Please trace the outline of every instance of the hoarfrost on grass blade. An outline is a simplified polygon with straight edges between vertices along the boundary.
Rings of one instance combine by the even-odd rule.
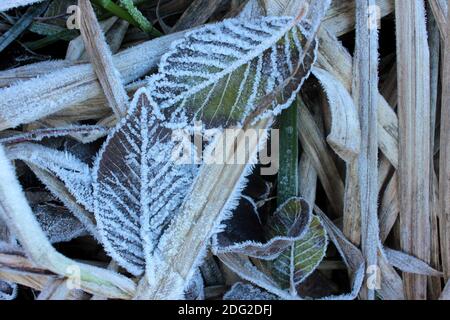
[[[15,145],[8,148],[8,157],[11,159],[23,160],[55,175],[63,182],[72,195],[76,198],[77,202],[81,204],[88,210],[93,211],[92,184],[92,178],[91,171],[88,165],[84,163],[70,153],[60,151],[42,146],[37,144],[27,143]]]
[[[328,72],[315,66],[312,70],[313,75],[319,80],[327,96],[331,113],[331,131],[327,138],[327,141],[337,154],[345,161],[349,161],[355,158],[360,153],[360,146],[361,134],[358,114],[352,98],[341,82]]]
[[[389,249],[391,248],[384,248],[383,251],[389,263],[393,266],[404,272],[429,276],[438,277],[442,277],[443,273],[434,269],[430,265],[423,261],[415,257],[400,251]]]

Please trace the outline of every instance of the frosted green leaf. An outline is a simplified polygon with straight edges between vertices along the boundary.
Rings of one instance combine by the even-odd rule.
[[[314,271],[324,258],[326,252],[328,241],[327,235],[319,217],[313,215],[309,228],[304,237],[294,243],[291,247],[287,249],[278,257],[269,263],[270,268],[273,278],[285,289],[297,287],[301,283]],[[281,211],[285,213],[287,221],[292,220],[298,213],[298,200],[294,198],[289,200],[282,206]],[[280,232],[280,229],[285,229],[285,225],[277,225],[272,227],[274,232]]]

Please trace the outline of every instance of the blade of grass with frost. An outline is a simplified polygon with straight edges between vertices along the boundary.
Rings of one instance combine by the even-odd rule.
[[[68,67],[6,88],[0,89],[0,129],[10,128],[39,119],[68,107],[103,94],[103,91],[90,64],[83,64]],[[141,45],[125,50],[113,57],[114,64],[121,75],[124,82],[129,83],[147,74],[151,69],[155,67],[162,54],[166,53],[171,43],[181,38],[183,33],[159,38]],[[79,32],[75,32],[75,38]]]
[[[15,174],[15,170],[7,158],[3,147],[0,145],[0,188],[1,208],[0,213],[6,222],[9,228],[15,235],[30,258],[37,264],[51,271],[64,277],[73,275],[71,271],[73,267],[78,267],[80,271],[81,288],[85,291],[106,296],[118,298],[128,298],[135,290],[135,284],[129,279],[116,273],[110,272],[106,270],[77,262],[66,257],[56,251],[49,242],[36,220],[32,211],[28,204],[18,180]]]
[[[351,97],[349,93],[339,80],[330,73],[318,67],[313,67],[312,73],[320,82],[327,97],[331,115],[331,128],[330,133],[327,137],[327,142],[333,149],[344,161],[348,162],[356,158],[360,152],[360,148],[361,132],[359,122],[358,113]]]
[[[319,39],[321,44],[317,61],[319,66],[335,76],[344,86],[350,93],[352,85],[352,57],[347,50],[338,39],[325,28],[321,28],[318,33]],[[398,166],[398,119],[396,114],[392,108],[388,105],[384,97],[379,94],[377,99],[378,101],[378,136],[379,148],[396,169]]]
[[[314,211],[317,216],[322,219],[322,222],[329,237],[335,246],[349,270],[351,278],[351,291],[350,293],[338,296],[332,296],[324,298],[326,300],[351,300],[356,299],[363,285],[365,273],[365,263],[364,258],[360,250],[350,242],[348,240],[343,234],[341,230],[335,226],[335,225],[322,210],[315,205]]]
[[[390,264],[403,272],[406,272],[414,274],[430,276],[435,277],[442,277],[443,273],[434,269],[425,262],[415,257],[399,251],[393,250],[389,248],[384,248],[383,250]]]
[[[90,167],[68,152],[64,152],[45,147],[37,144],[28,143],[24,143],[8,148],[8,157],[29,162],[57,176],[74,196],[80,204],[82,204],[87,210],[93,211],[92,182],[92,177]]]
[[[428,263],[430,259],[430,241],[431,237],[430,218],[430,184],[432,180],[431,169],[431,156],[430,135],[431,131],[430,84],[430,61],[426,27],[425,6],[423,0],[414,1],[396,1],[397,49],[397,56],[401,58],[397,61],[398,73],[398,87],[399,101],[398,105],[399,121],[399,165],[400,223],[401,245],[402,251],[411,254]],[[427,299],[427,282],[426,277],[419,275],[404,273],[403,278],[405,286],[405,293],[408,299]]]
[[[356,4],[356,40],[353,85],[352,91],[359,110],[361,130],[361,150],[358,162],[358,178],[360,197],[360,213],[358,214],[361,218],[361,240],[362,252],[365,257],[367,266],[377,266],[377,246],[379,238],[377,207],[378,195],[378,151],[377,128],[378,70],[378,31],[373,19],[374,12],[370,12],[375,6],[375,0],[358,0]],[[375,300],[375,291],[367,287],[362,290],[362,296],[370,300]]]
[[[0,36],[0,52],[2,51],[9,45],[24,31],[28,28],[33,21],[34,18],[40,15],[44,12],[47,7],[48,3],[47,2],[28,8],[27,10],[13,26],[6,32]]]
[[[20,159],[26,163],[37,177],[49,190],[53,194],[61,201],[97,240],[100,239],[93,214],[92,184],[92,179],[89,167],[70,154],[44,147],[36,144],[26,143],[22,143],[7,148],[7,155],[10,160]]]
[[[359,191],[357,187],[357,168],[356,164],[361,147],[361,132],[359,119],[357,110],[352,98],[347,90],[339,80],[330,73],[318,67],[313,67],[313,73],[320,82],[327,96],[331,117],[331,131],[327,138],[327,142],[331,147],[346,163],[347,168],[346,172],[343,215],[344,221],[343,232],[353,244],[360,244],[360,226]]]
[[[220,24],[204,27],[188,34],[185,39],[173,45],[173,49],[162,60],[158,74],[150,78],[148,87],[136,93],[132,108],[127,117],[111,134],[100,154],[94,170],[95,174],[94,194],[97,201],[94,211],[108,252],[132,273],[139,274],[143,272],[146,259],[152,254],[164,229],[179,212],[179,207],[193,182],[197,169],[195,164],[175,165],[173,156],[180,145],[171,138],[172,129],[191,129],[195,121],[202,121],[206,129],[239,126],[276,113],[289,106],[298,91],[314,60],[315,45],[303,50],[302,45],[309,40],[303,37],[295,19],[287,18],[265,18],[248,22],[237,20],[228,20]],[[119,225],[127,225],[126,236],[118,229]],[[130,250],[123,246],[124,237],[128,242]],[[147,252],[145,255],[140,241],[144,241]]]
[[[5,138],[0,138],[0,144],[7,145],[13,145],[13,144],[36,141],[41,141],[47,138],[52,138],[68,136],[72,134],[75,134],[83,136],[88,136],[91,134],[106,134],[108,130],[104,127],[98,126],[94,126],[83,125],[79,126],[73,126],[57,128],[43,129],[39,129],[24,133],[20,134],[13,135],[9,137]]]
[[[78,0],[78,5],[83,13],[80,20],[80,29],[84,44],[92,65],[104,92],[107,98],[109,104],[118,119],[124,117],[128,108],[128,96],[125,90],[123,82],[119,73],[115,67],[112,58],[112,54],[110,50],[92,7],[88,0]]]
[[[14,8],[18,8],[24,6],[30,5],[36,3],[44,1],[42,0],[10,0],[6,1],[2,1],[0,4],[0,11],[6,11]]]

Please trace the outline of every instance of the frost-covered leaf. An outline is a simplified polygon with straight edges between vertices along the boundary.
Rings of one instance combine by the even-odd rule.
[[[133,274],[142,274],[145,264],[143,240],[147,246],[149,253],[153,250],[161,234],[171,220],[189,188],[194,178],[196,171],[196,165],[178,165],[174,163],[172,156],[177,144],[171,140],[171,131],[161,125],[150,113],[147,94],[143,93],[137,95],[128,115],[111,134],[108,138],[99,154],[98,160],[94,168],[94,196],[95,200],[94,210],[104,246],[109,254],[120,264]]]
[[[110,135],[99,155],[94,171],[94,193],[95,199],[94,210],[106,251],[132,274],[143,273],[146,259],[150,259],[161,235],[176,215],[197,174],[197,165],[174,165],[172,154],[180,152],[178,143],[172,140],[172,129],[191,129],[197,119],[203,122],[205,129],[236,126],[275,114],[290,104],[298,92],[314,61],[317,44],[313,36],[303,37],[302,28],[294,18],[272,18],[249,21],[235,19],[204,27],[187,34],[185,38],[173,45],[172,49],[162,60],[158,73],[149,80],[148,87],[137,92],[127,116]],[[305,53],[301,47],[307,43]]]
[[[173,45],[173,49],[162,58],[158,74],[150,78],[148,87],[150,102],[167,127],[183,127],[195,120],[203,121],[207,128],[228,127],[238,124],[242,124],[260,103],[261,99],[279,87],[284,87],[291,79],[294,73],[301,75],[303,79],[315,57],[308,52],[304,52],[301,46],[305,44],[304,29],[293,17],[268,17],[250,21],[238,19],[231,19],[219,24],[209,25],[189,33],[184,39]],[[291,104],[300,88],[302,80],[292,86],[287,86],[284,96],[278,101],[274,100],[264,113],[266,116],[276,114]]]
[[[254,284],[283,299],[291,299],[293,298],[291,294],[284,290],[267,274],[261,270],[251,262],[251,260],[246,256],[234,253],[225,253],[218,255],[219,259],[231,270],[243,279],[249,281]]]
[[[316,269],[323,259],[325,255],[327,247],[327,234],[320,220],[317,216],[313,216],[307,232],[305,236],[298,240],[289,248],[282,253],[277,259],[269,262],[273,277],[279,282],[281,286],[287,289],[291,288],[295,288],[301,283]]]
[[[223,300],[259,300],[261,301],[266,300],[277,300],[279,299],[275,296],[254,286],[250,284],[246,284],[239,282],[234,284],[230,290],[224,295]]]
[[[336,247],[349,271],[351,279],[351,292],[345,294],[329,296],[321,299],[326,300],[352,300],[356,298],[360,291],[363,284],[365,273],[365,261],[361,251],[348,240],[341,231],[318,207],[314,207],[314,211],[321,220],[323,225],[326,230],[330,240]]]
[[[400,251],[389,249],[391,248],[384,248],[383,251],[389,263],[393,266],[404,272],[429,276],[438,277],[442,277],[443,273],[433,268],[425,262],[413,256]]]
[[[301,199],[297,199],[289,203],[284,207],[277,211],[270,217],[265,226],[262,225],[255,204],[246,197],[242,197],[239,205],[232,218],[226,222],[224,231],[214,236],[213,241],[213,249],[216,254],[231,252],[238,253],[257,258],[269,260],[273,260],[294,242],[303,238],[307,232],[311,219],[311,209],[307,202]],[[272,229],[271,226],[281,226],[277,229]],[[293,215],[287,217],[286,211]],[[271,232],[267,232],[270,227]]]
[[[69,241],[87,233],[81,222],[66,209],[62,207],[49,204],[44,205],[39,205],[33,208],[33,210],[40,225],[51,243],[55,243]]]
[[[87,209],[93,212],[92,183],[92,177],[90,167],[68,152],[64,152],[45,147],[37,144],[27,143],[23,143],[8,148],[8,157],[11,159],[16,159],[25,161],[53,174],[61,180],[75,199]]]

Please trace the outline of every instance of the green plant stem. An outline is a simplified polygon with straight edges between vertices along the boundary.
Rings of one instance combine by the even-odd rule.
[[[137,22],[129,12],[120,6],[116,4],[110,0],[91,0],[92,3],[102,8],[107,11],[123,20],[125,20],[134,26],[142,29],[142,25]],[[147,32],[155,36],[161,36],[162,34],[156,29],[152,27],[151,29],[144,30],[142,31]]]
[[[297,197],[299,192],[298,183],[298,152],[299,152],[297,122],[297,102],[294,102],[291,107],[283,111],[279,119],[280,140],[279,151],[280,149],[279,160],[278,187],[278,196],[277,198],[278,206],[280,206],[292,197]]]

